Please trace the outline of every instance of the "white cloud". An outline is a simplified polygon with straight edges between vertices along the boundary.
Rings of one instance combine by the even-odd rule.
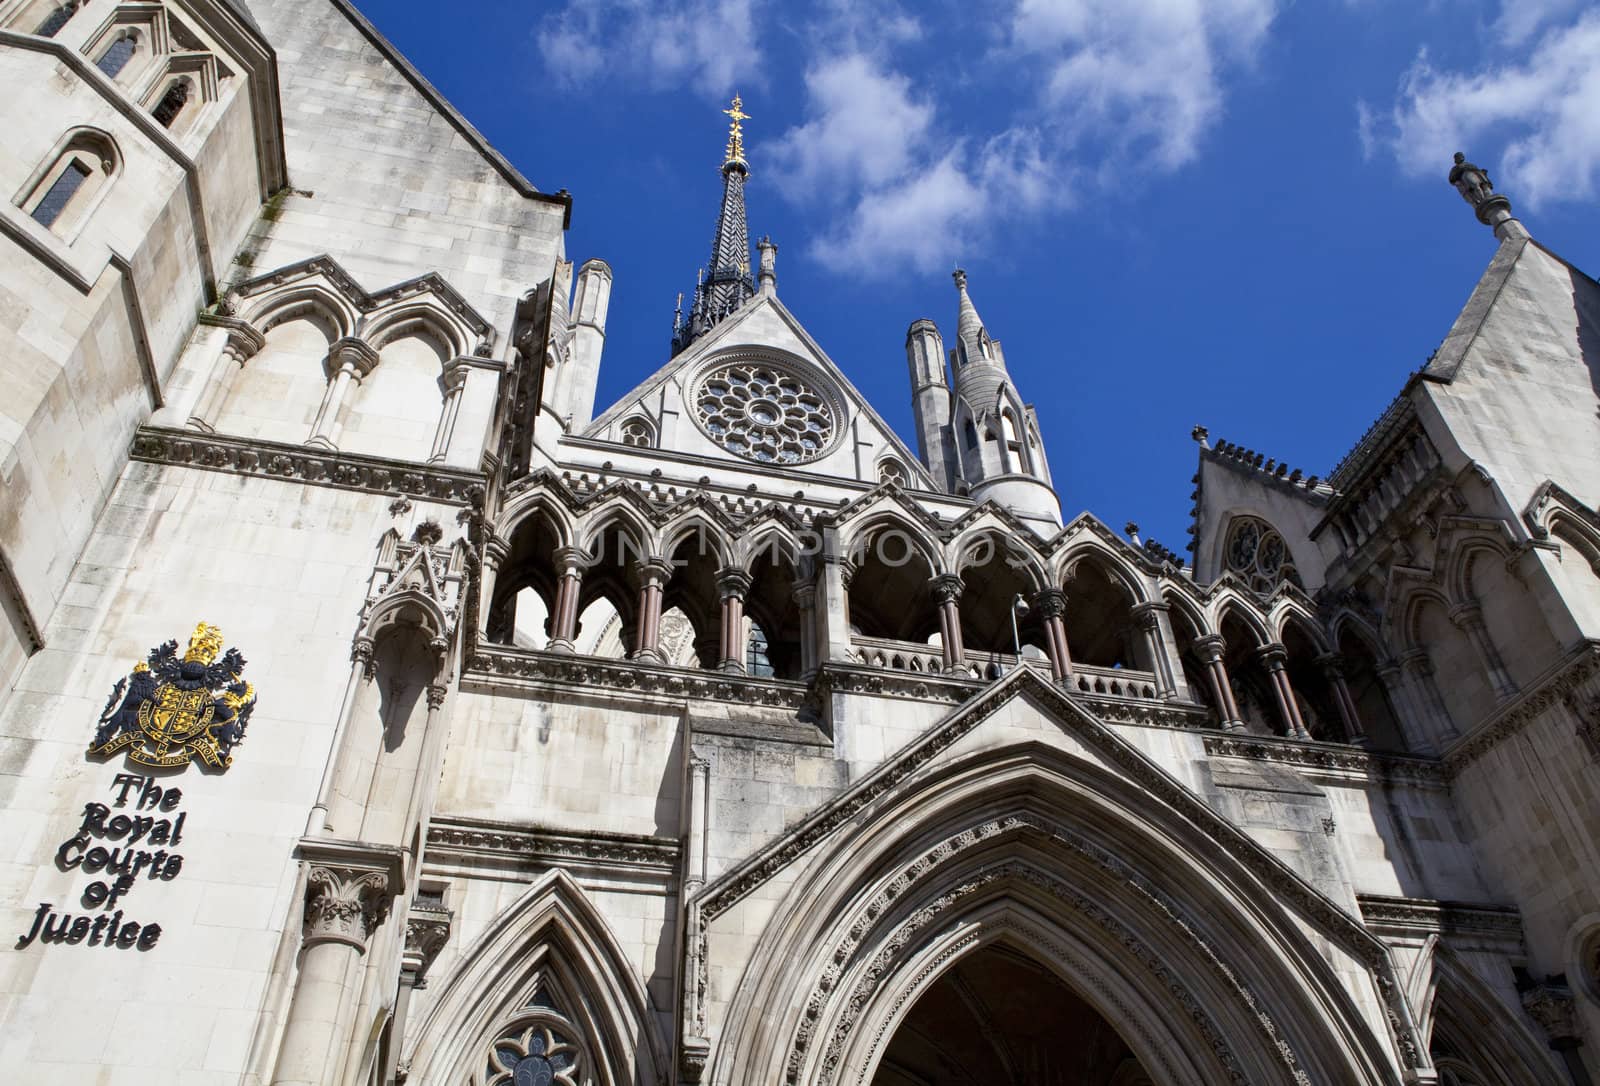
[[[790,199],[803,200],[811,190],[823,187],[878,186],[906,174],[914,155],[927,141],[934,114],[933,104],[913,98],[910,78],[881,66],[879,62],[858,52],[826,59],[806,73],[807,121],[790,129],[763,150],[780,188]]]
[[[1564,18],[1579,7],[1580,0],[1506,0],[1492,31],[1508,45],[1515,46],[1523,44],[1545,25]]]
[[[1600,175],[1600,80],[1600,11],[1591,10],[1569,25],[1548,30],[1521,61],[1487,65],[1472,73],[1436,69],[1424,49],[1402,79],[1396,103],[1384,117],[1366,116],[1367,140],[1392,152],[1403,169],[1414,174],[1444,173],[1455,149],[1487,159],[1486,143],[1503,142],[1496,186],[1535,207],[1544,201],[1593,198]]]
[[[1011,24],[1011,43],[1016,52],[1037,58],[1044,66],[1044,102],[1054,110],[1052,120],[1062,143],[1069,148],[1087,139],[1108,141],[1114,157],[1132,156],[1159,170],[1172,170],[1197,156],[1202,135],[1221,117],[1224,97],[1219,71],[1227,63],[1249,62],[1265,39],[1277,10],[1277,0],[1021,0]]]
[[[705,92],[727,94],[741,81],[755,81],[762,60],[757,41],[756,0],[676,0],[662,4],[645,0],[571,0],[563,10],[542,20],[535,39],[547,69],[554,78],[574,87],[593,82],[634,81],[660,88],[689,81]]]

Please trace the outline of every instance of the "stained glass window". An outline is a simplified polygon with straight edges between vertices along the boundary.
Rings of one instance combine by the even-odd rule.
[[[784,464],[803,463],[820,457],[831,444],[836,430],[834,412],[825,398],[788,371],[763,363],[739,363],[716,368],[702,380],[697,396],[697,420],[710,439],[736,455],[759,462]]]
[[[131,35],[116,39],[96,63],[97,68],[108,77],[114,79],[124,69],[134,53],[136,44]]]
[[[34,219],[47,228],[53,226],[90,174],[90,170],[79,160],[74,158],[51,185],[31,214]]]
[[[72,17],[80,5],[75,2],[56,7],[34,33],[46,37],[54,37]]]

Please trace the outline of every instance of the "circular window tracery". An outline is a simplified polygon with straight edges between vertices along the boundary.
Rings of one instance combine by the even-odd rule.
[[[761,463],[796,464],[815,460],[829,449],[837,431],[837,412],[827,396],[790,371],[767,362],[735,362],[710,369],[701,380],[696,396],[696,417],[703,431],[717,444],[738,456]]]
[[[487,1063],[485,1081],[489,1086],[579,1086],[581,1071],[581,1050],[548,1021],[536,1021],[508,1036],[503,1036],[493,1044]]]
[[[1227,567],[1258,593],[1269,594],[1284,580],[1303,588],[1283,537],[1267,523],[1252,517],[1238,517],[1231,525],[1224,552]]]

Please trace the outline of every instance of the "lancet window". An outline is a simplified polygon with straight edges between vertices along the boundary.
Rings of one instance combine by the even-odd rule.
[[[634,417],[625,421],[621,426],[621,440],[624,445],[644,448],[653,447],[655,443],[653,429],[645,419],[638,417]]]
[[[82,4],[78,0],[73,0],[54,9],[46,18],[35,31],[37,35],[45,37],[53,37],[61,30],[77,11]]]
[[[152,111],[152,115],[156,121],[164,127],[171,128],[189,100],[191,84],[188,79],[178,79],[171,84]]]
[[[130,35],[124,35],[115,40],[96,63],[96,67],[109,78],[115,79],[124,69],[135,52],[136,40]]]

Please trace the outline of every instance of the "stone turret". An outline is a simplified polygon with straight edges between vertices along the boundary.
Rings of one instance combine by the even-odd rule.
[[[1060,522],[1059,501],[1050,485],[1049,469],[1033,412],[1022,400],[1008,374],[1000,342],[991,338],[968,293],[966,273],[959,269],[953,274],[959,297],[956,347],[950,352],[954,386],[951,421],[959,478],[975,500],[992,500],[1025,517]]]
[[[912,400],[919,454],[924,465],[945,490],[954,490],[959,474],[951,426],[952,399],[946,375],[946,361],[943,341],[935,322],[920,318],[912,324],[907,333],[906,348],[912,391]]]
[[[590,259],[579,269],[571,315],[570,357],[563,378],[562,401],[559,409],[564,417],[570,417],[572,431],[582,429],[592,418],[612,283],[612,270],[604,260]]]

